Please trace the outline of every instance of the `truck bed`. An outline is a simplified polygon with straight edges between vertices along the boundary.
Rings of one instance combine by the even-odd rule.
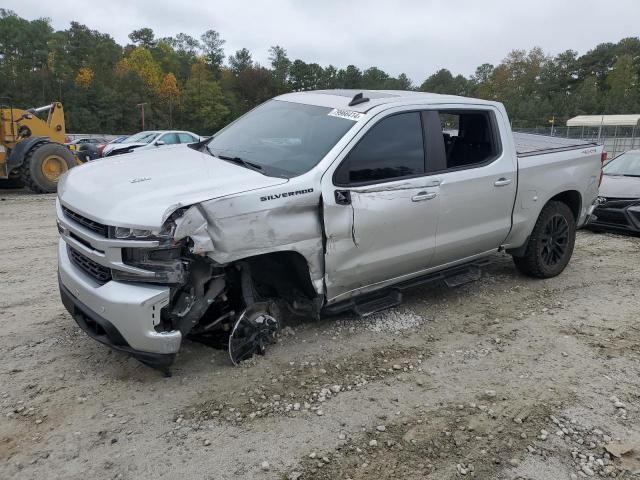
[[[568,150],[583,148],[598,145],[595,143],[582,140],[562,137],[555,137],[535,134],[519,133],[514,132],[513,135],[518,157],[523,157],[539,155]]]

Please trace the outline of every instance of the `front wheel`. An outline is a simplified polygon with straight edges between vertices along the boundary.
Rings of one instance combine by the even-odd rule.
[[[524,256],[520,257],[513,257],[514,262],[519,271],[529,276],[540,278],[550,278],[558,275],[565,269],[572,255],[575,243],[576,227],[575,219],[570,209],[565,203],[557,201],[551,201],[542,209],[528,242]]]
[[[23,164],[21,167],[21,177],[23,182],[33,191],[37,193],[52,193],[56,192],[57,184],[59,177],[71,168],[75,166],[75,157],[67,147],[63,145],[55,143],[43,143],[33,148],[26,156]]]

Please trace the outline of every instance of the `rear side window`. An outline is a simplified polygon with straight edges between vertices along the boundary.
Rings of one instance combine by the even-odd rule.
[[[164,143],[168,145],[172,144],[176,144],[180,143],[178,136],[176,133],[168,133],[161,137],[160,140],[164,141]]]
[[[190,134],[184,133],[178,133],[178,136],[180,140],[180,143],[192,143],[196,141],[194,137],[193,138]]]
[[[388,181],[415,175],[424,174],[425,168],[423,133],[420,112],[409,112],[394,115],[383,119],[370,129],[348,155],[336,172],[335,181],[337,185],[348,185],[374,183]]]
[[[468,168],[485,163],[499,155],[500,151],[499,143],[491,113],[487,111],[469,111],[450,110],[439,112],[441,126],[446,155],[446,169]]]

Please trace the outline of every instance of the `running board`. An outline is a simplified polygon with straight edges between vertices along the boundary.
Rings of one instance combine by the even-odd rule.
[[[322,313],[326,315],[333,315],[351,311],[360,316],[366,315],[397,306],[402,302],[402,290],[443,281],[451,289],[480,279],[482,274],[481,267],[489,264],[490,260],[485,259],[469,263],[401,282],[381,290],[359,295],[353,298],[323,307]]]
[[[390,289],[382,292],[378,295],[374,297],[356,299],[352,310],[359,316],[363,317],[380,311],[398,306],[402,301],[402,295],[400,291],[394,289]]]
[[[472,282],[476,281],[480,279],[482,274],[481,269],[477,266],[470,266],[466,272],[462,272],[448,276],[444,280],[445,284],[450,288],[456,287]]]

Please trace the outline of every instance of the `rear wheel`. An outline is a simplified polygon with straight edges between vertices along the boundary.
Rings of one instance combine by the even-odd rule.
[[[524,256],[520,257],[512,257],[518,270],[527,275],[538,278],[548,278],[556,276],[564,270],[570,259],[574,249],[576,229],[575,219],[569,207],[563,202],[553,201],[545,205],[538,218],[528,242]]]
[[[52,193],[56,191],[58,179],[64,173],[75,165],[75,160],[74,156],[68,148],[62,145],[54,143],[43,143],[31,150],[26,156],[23,164],[21,168],[21,178],[25,185],[35,192],[40,193]]]

